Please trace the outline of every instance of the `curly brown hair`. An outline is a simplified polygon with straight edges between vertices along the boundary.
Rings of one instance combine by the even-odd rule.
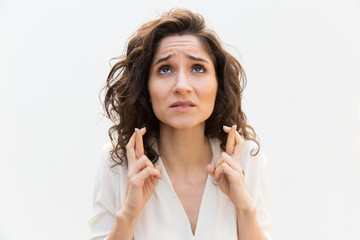
[[[231,126],[236,124],[239,132],[245,139],[254,141],[258,147],[256,153],[251,152],[252,156],[258,155],[260,148],[255,131],[247,122],[246,116],[242,110],[241,103],[244,89],[246,85],[246,76],[242,66],[231,54],[224,50],[216,33],[206,27],[202,16],[189,10],[176,8],[167,12],[157,19],[143,24],[130,39],[127,45],[127,50],[125,55],[118,58],[118,62],[113,66],[109,74],[104,88],[105,92],[104,106],[107,117],[115,123],[108,131],[113,147],[110,152],[114,165],[127,165],[126,153],[126,146],[135,128],[146,127],[148,133],[144,135],[144,152],[153,163],[157,161],[159,154],[152,148],[152,144],[149,140],[154,137],[158,139],[160,128],[159,121],[156,117],[149,101],[150,97],[148,87],[149,72],[152,61],[160,40],[167,36],[174,35],[192,34],[198,38],[213,61],[215,67],[218,86],[214,109],[211,115],[205,122],[205,135],[211,138],[218,138],[221,143],[221,148],[225,150],[227,135],[222,129],[223,125]]]

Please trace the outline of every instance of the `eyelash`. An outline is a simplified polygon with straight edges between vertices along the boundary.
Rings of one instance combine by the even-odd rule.
[[[198,68],[198,67],[202,68],[203,72],[206,72],[206,70],[205,66],[200,64],[195,64],[197,65],[194,65],[193,69]],[[202,72],[201,71],[201,73],[202,73]]]
[[[202,73],[206,72],[206,69],[204,65],[200,64],[196,64],[193,66],[193,70],[196,68],[200,67],[200,69],[201,67],[203,72],[196,72],[198,73]],[[168,65],[164,65],[160,66],[157,72],[160,74],[167,74],[165,73],[160,72],[165,68],[169,68],[167,69],[171,70],[171,67]]]
[[[160,66],[157,72],[160,74],[166,74],[161,72],[164,68],[166,68],[171,69],[169,65],[163,65],[161,66]]]

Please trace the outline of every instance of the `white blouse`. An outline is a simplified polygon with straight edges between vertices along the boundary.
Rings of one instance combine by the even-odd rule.
[[[195,236],[192,232],[190,223],[183,207],[173,188],[171,181],[162,162],[161,156],[154,165],[162,165],[163,170],[162,175],[163,179],[159,181],[152,196],[145,205],[135,224],[134,236],[134,240],[210,240],[214,239],[219,240],[237,240],[237,223],[235,209],[230,199],[218,188],[214,179],[209,175],[204,189],[196,227]],[[95,184],[93,199],[94,214],[89,221],[89,225],[91,229],[91,239],[106,239],[115,223],[115,217],[125,198],[127,175],[127,171],[125,167],[119,165],[110,169],[114,162],[110,159],[109,151],[112,145],[108,144],[103,147],[104,156],[99,166]],[[250,155],[250,151],[258,146],[252,141],[246,140],[244,147],[241,161],[241,165],[244,171],[246,183],[250,194],[257,208],[257,219],[267,239],[271,239],[271,222],[269,214],[268,195],[267,162],[265,155],[261,151],[254,157]],[[213,156],[212,161],[212,165],[217,160],[221,153],[220,143],[218,139],[210,139]],[[157,147],[155,143],[154,148],[157,152]]]

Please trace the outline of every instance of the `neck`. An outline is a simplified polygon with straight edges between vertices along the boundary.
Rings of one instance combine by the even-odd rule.
[[[205,136],[204,131],[205,126],[201,125],[191,129],[176,129],[165,126],[161,126],[159,139],[158,143],[159,147],[159,152],[168,173],[169,172],[178,175],[190,175],[199,169],[205,169],[207,164],[211,163],[212,153],[210,143],[207,137]]]

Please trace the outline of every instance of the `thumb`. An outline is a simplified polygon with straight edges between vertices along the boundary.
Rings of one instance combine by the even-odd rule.
[[[161,165],[158,165],[154,167],[160,171],[161,174],[162,172],[162,166]]]
[[[206,168],[207,170],[210,175],[210,176],[214,177],[215,173],[215,167],[213,165],[209,164],[206,166]]]

